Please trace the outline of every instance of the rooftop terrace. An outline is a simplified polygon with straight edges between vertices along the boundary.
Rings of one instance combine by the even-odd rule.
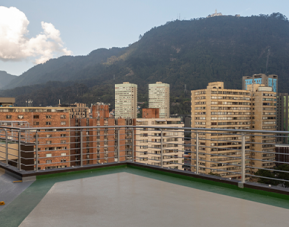
[[[288,220],[289,196],[248,188],[238,188],[234,181],[230,184],[220,182],[217,178],[205,179],[195,177],[189,174],[183,175],[181,171],[169,170],[138,164],[119,163],[78,171],[44,175],[39,175],[34,182],[14,184],[14,188],[11,188],[11,183],[14,179],[10,176],[2,173],[0,177],[0,201],[13,195],[16,197],[7,203],[0,212],[0,226],[118,226],[183,226],[187,225],[202,226],[288,226]],[[10,184],[6,183],[10,180]]]
[[[281,137],[288,140],[288,132],[260,131],[253,130],[184,128],[153,126],[90,126],[30,128],[3,127],[0,131],[0,167],[6,171],[0,173],[0,200],[7,204],[0,207],[0,226],[113,226],[223,226],[288,226],[289,190],[288,150],[286,146],[279,148],[276,144],[276,138]],[[20,179],[22,183],[12,183]],[[262,137],[262,142],[256,139]]]

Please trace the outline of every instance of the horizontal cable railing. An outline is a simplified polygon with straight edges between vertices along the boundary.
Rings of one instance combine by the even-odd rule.
[[[288,138],[289,132],[283,131],[244,130],[234,129],[216,129],[173,127],[167,127],[158,125],[150,126],[112,125],[112,126],[46,127],[38,128],[0,127],[0,162],[8,166],[13,166],[19,171],[44,171],[57,168],[82,167],[88,165],[100,165],[104,163],[115,163],[127,161],[183,171],[190,171],[197,174],[214,175],[229,179],[234,179],[242,183],[251,182],[275,185],[280,187],[289,185],[289,144],[277,144],[277,138]]]

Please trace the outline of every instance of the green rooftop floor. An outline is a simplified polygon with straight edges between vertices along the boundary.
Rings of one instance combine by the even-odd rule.
[[[161,171],[149,169],[144,167],[140,167],[123,165],[121,166],[109,167],[105,167],[92,170],[88,170],[65,173],[47,175],[43,176],[38,176],[36,181],[34,182],[21,194],[5,208],[0,213],[0,226],[7,227],[19,226],[21,223],[40,202],[55,183],[59,182],[68,181],[84,178],[106,175],[116,173],[125,172],[140,176],[187,187],[206,191],[214,193],[233,197],[260,203],[282,208],[289,209],[289,196],[246,188],[242,189],[235,186],[223,183],[217,183],[212,181],[193,178]]]

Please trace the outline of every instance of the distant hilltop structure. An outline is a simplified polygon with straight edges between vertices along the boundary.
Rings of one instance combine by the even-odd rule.
[[[215,13],[212,14],[207,16],[207,18],[219,16],[226,16],[224,15],[220,12],[218,13],[216,8]],[[240,17],[240,14],[237,14],[234,16],[239,17]]]
[[[217,10],[218,9],[216,9],[214,14],[208,15],[207,19],[208,18],[218,16],[223,16],[223,14],[222,13],[218,13]]]

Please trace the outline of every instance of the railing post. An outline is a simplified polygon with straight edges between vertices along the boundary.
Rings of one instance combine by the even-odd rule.
[[[80,135],[80,166],[83,167],[83,131],[81,128]]]
[[[246,134],[242,133],[242,148],[241,153],[242,151],[241,158],[241,182],[238,182],[238,186],[241,188],[245,187],[244,186],[246,174],[245,175],[246,171],[245,173],[246,170],[245,165],[246,160],[244,159],[246,159],[245,144],[245,135]]]
[[[199,134],[200,133],[196,132],[196,174],[199,174]]]
[[[120,134],[119,130],[120,131],[118,127],[117,130],[118,133],[117,134],[118,137],[117,142],[118,143],[117,146],[117,150],[118,164],[120,161]]]
[[[36,152],[35,150],[36,158],[36,171],[38,171],[38,132],[36,129],[36,132],[35,139],[36,137],[35,142],[35,146]]]
[[[18,168],[20,172],[21,170],[21,132],[22,131],[18,130]]]
[[[132,162],[134,162],[134,127],[132,130]]]
[[[163,169],[163,129],[161,129],[161,166]]]
[[[8,136],[7,129],[5,129],[5,133],[6,145],[5,147],[6,151],[6,164],[8,167]]]

